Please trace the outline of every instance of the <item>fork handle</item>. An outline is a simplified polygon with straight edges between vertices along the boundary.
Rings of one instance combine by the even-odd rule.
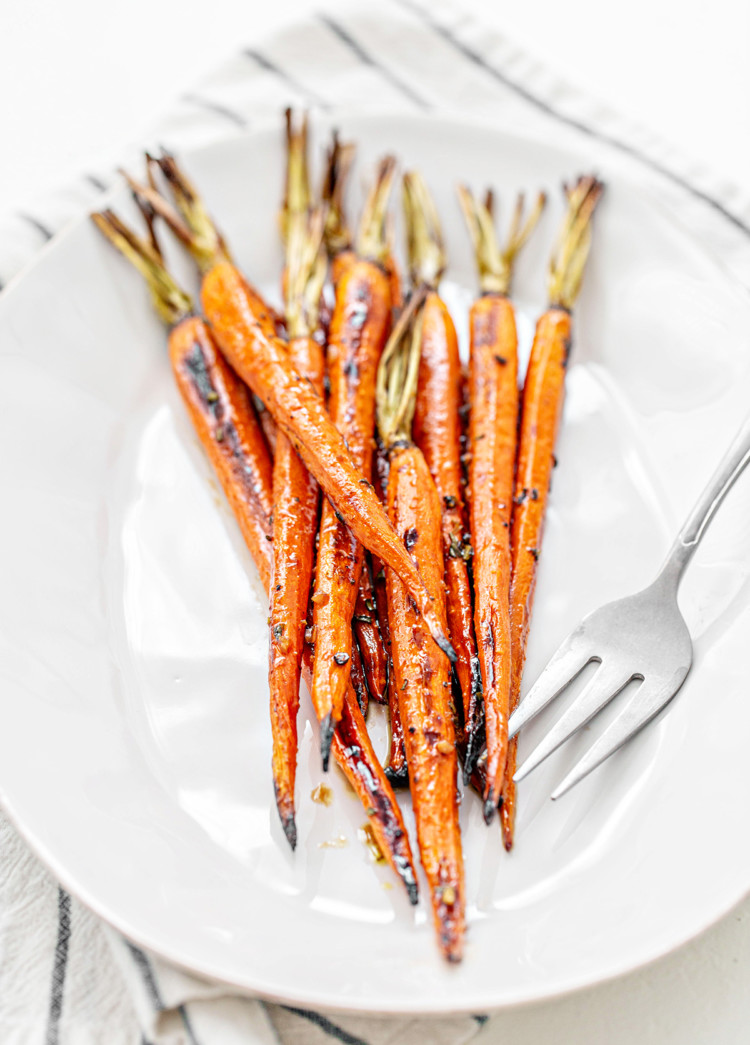
[[[671,580],[676,590],[686,567],[720,504],[750,460],[750,416],[748,416],[717,468],[679,533],[658,576]]]

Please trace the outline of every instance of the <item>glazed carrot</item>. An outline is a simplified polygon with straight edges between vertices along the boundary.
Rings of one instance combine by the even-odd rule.
[[[357,260],[344,206],[344,192],[354,157],[355,147],[350,144],[342,144],[334,130],[331,145],[327,151],[320,199],[327,208],[324,239],[330,262],[330,276],[334,292],[346,272]],[[380,704],[387,700],[387,658],[376,610],[367,605],[373,601],[373,592],[368,567],[362,570],[354,613],[353,628],[361,656],[364,679],[370,696]],[[321,306],[326,313],[324,324],[328,341],[334,301],[329,308]]]
[[[465,515],[461,458],[461,432],[462,378],[455,327],[447,308],[436,290],[445,267],[445,255],[438,216],[424,181],[416,172],[404,175],[404,203],[410,276],[413,285],[424,284],[430,288],[423,311],[421,350],[414,422],[414,440],[423,452],[440,497],[442,509],[442,530],[449,633],[458,658],[455,669],[462,697],[463,713],[464,781],[468,780],[483,737],[480,669],[475,638],[469,565],[472,550]]]
[[[350,683],[354,689],[361,712],[366,717],[369,705],[369,693],[359,647],[355,640],[352,645]]]
[[[512,530],[511,642],[512,658],[510,712],[518,705],[546,509],[553,467],[555,463],[554,450],[562,412],[565,376],[571,344],[571,310],[580,288],[591,239],[591,218],[603,191],[603,185],[593,177],[581,177],[573,188],[566,188],[568,209],[550,265],[549,290],[549,308],[538,321],[523,390]],[[509,748],[500,816],[505,846],[509,851],[513,844],[516,804],[515,774],[517,741],[514,737]]]
[[[150,243],[135,235],[111,211],[91,215],[98,228],[138,269],[147,280],[157,312],[168,325],[174,325],[170,345],[189,414],[220,478],[236,475],[230,503],[267,591],[272,571],[271,542],[261,536],[270,533],[268,510],[272,500],[270,466],[265,445],[251,438],[254,415],[246,387],[235,378],[224,388],[221,383],[225,375],[234,375],[217,354],[215,364],[205,367],[211,383],[207,383],[202,366],[192,371],[179,362],[186,356],[177,349],[190,344],[189,332],[196,332],[211,361],[209,346],[213,343],[206,327],[191,315],[192,303],[167,273],[155,240]],[[333,746],[335,759],[362,802],[379,847],[405,887],[411,903],[418,902],[416,874],[403,818],[391,786],[374,752],[353,690],[349,688]],[[229,404],[227,415],[238,430],[238,438],[217,438],[217,404]],[[307,645],[303,657],[303,676],[309,688],[311,677],[311,653]],[[245,475],[253,476],[249,495],[245,496]],[[245,405],[250,407],[247,415],[240,414]],[[209,344],[202,342],[205,333]]]
[[[365,561],[362,569],[357,597],[354,609],[353,629],[361,657],[369,694],[377,703],[386,704],[388,697],[388,664],[385,646],[379,622],[373,584],[370,574],[369,562]]]
[[[284,433],[277,434],[273,473],[273,571],[269,602],[269,695],[273,745],[272,766],[277,807],[287,840],[294,850],[296,843],[294,788],[295,787],[300,676],[315,551],[319,501],[319,490]],[[309,193],[307,189],[306,119],[295,129],[289,109],[287,113],[287,180],[280,222],[286,246],[285,287],[285,318],[289,335],[288,356],[297,373],[322,397],[324,371],[323,350],[314,336],[318,325],[318,307],[325,271],[325,258],[322,251],[323,213],[309,213]]]
[[[268,556],[271,546],[271,530],[269,521],[273,505],[271,497],[271,463],[264,437],[251,402],[248,389],[227,364],[202,320],[193,316],[184,319],[170,332],[168,343],[170,360],[176,383],[196,432],[211,462],[266,587],[269,583]]]
[[[381,164],[364,213],[358,239],[358,256],[339,279],[328,339],[329,416],[345,441],[355,465],[365,480],[370,480],[375,419],[375,382],[378,364],[388,335],[391,315],[389,283],[381,265],[385,252],[385,214],[394,172],[394,161],[389,156]],[[327,764],[331,733],[340,716],[343,697],[351,672],[352,624],[364,559],[363,547],[328,499],[322,506],[313,600],[315,648],[312,699],[321,727],[321,747],[324,769]]]
[[[389,684],[387,696],[390,731],[389,749],[385,765],[386,774],[394,787],[403,787],[408,785],[408,775],[402,725],[400,715],[398,693],[393,680],[392,645],[388,616],[388,603],[385,570],[380,560],[375,556],[371,556],[374,595],[378,618],[386,654]],[[379,497],[383,503],[387,503],[389,473],[388,452],[378,436],[376,444],[373,473],[374,486]]]
[[[429,886],[431,909],[442,953],[451,962],[461,961],[465,926],[465,886],[457,798],[457,757],[451,689],[451,667],[448,658],[431,642],[401,580],[388,568],[386,574],[395,681],[400,709],[421,860]],[[421,335],[419,309],[425,297],[414,293],[393,334],[382,360],[378,378],[378,420],[381,436],[389,452],[388,512],[393,524],[417,562],[442,620],[446,620],[440,498],[422,453],[410,440]]]
[[[435,642],[453,659],[455,654],[445,635],[433,606],[433,599],[427,591],[412,560],[398,539],[370,484],[357,469],[342,437],[330,420],[322,400],[298,376],[289,363],[286,348],[281,342],[265,333],[257,316],[257,297],[234,266],[221,262],[203,279],[202,300],[207,318],[221,349],[235,370],[268,407],[278,424],[290,437],[301,458],[358,540],[376,554],[404,580]]]
[[[487,753],[483,816],[490,823],[499,804],[507,755],[511,664],[510,617],[509,607],[511,574],[510,527],[516,445],[518,405],[518,362],[515,314],[508,296],[514,258],[528,237],[545,203],[542,195],[526,224],[522,224],[523,200],[521,196],[515,210],[507,247],[502,252],[497,242],[491,212],[491,195],[485,205],[476,203],[467,188],[460,187],[460,198],[476,253],[482,294],[470,309],[470,396],[469,449],[470,527],[472,544],[475,603],[474,615],[483,693]]]

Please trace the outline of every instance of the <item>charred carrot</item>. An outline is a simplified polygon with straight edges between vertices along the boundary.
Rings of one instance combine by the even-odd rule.
[[[469,449],[470,527],[472,544],[475,603],[474,616],[483,692],[487,754],[484,814],[487,824],[491,822],[499,803],[507,754],[511,664],[510,619],[509,607],[511,575],[510,527],[515,461],[518,406],[518,367],[517,338],[514,309],[508,297],[514,259],[536,222],[545,201],[541,194],[528,220],[523,223],[523,198],[519,196],[506,249],[500,250],[493,223],[490,194],[485,205],[477,203],[467,188],[461,187],[458,191],[476,253],[481,294],[470,310],[470,398]]]
[[[277,807],[287,840],[296,848],[295,787],[300,676],[318,523],[319,489],[284,433],[277,434],[273,473],[273,572],[269,603],[269,682],[273,777]],[[282,233],[286,244],[285,317],[289,338],[289,360],[302,378],[322,396],[324,371],[323,350],[314,336],[318,325],[318,307],[325,271],[325,258],[322,251],[323,214],[309,212],[306,145],[307,121],[294,128],[290,111],[286,112],[288,152],[286,189],[281,214]]]
[[[271,462],[266,444],[246,386],[234,373],[219,352],[209,331],[201,319],[191,315],[192,303],[167,273],[154,239],[150,243],[137,236],[110,210],[91,215],[98,228],[138,269],[147,280],[156,309],[171,329],[168,345],[170,362],[177,385],[196,431],[207,452],[239,524],[244,538],[258,566],[264,585],[269,581],[268,559],[271,537],[268,520],[272,509],[271,486]]]
[[[461,433],[462,377],[456,332],[450,313],[436,290],[445,268],[445,254],[438,216],[424,181],[415,171],[404,175],[404,204],[410,277],[413,285],[423,284],[429,287],[422,318],[422,338],[414,424],[414,440],[423,452],[440,497],[449,633],[458,658],[455,669],[461,693],[463,710],[464,780],[468,780],[482,741],[481,677],[474,630],[469,564],[471,551],[464,506],[461,457]]]
[[[579,290],[590,246],[592,216],[603,191],[603,185],[595,177],[580,177],[573,187],[565,189],[568,205],[566,216],[551,260],[548,291],[549,307],[538,321],[523,390],[512,530],[511,644],[512,658],[510,712],[518,705],[546,510],[553,467],[555,463],[554,450],[562,412],[565,376],[571,345],[571,311]],[[516,803],[516,786],[513,780],[516,766],[517,742],[515,738],[510,743],[502,797],[501,822],[505,847],[509,850],[513,845]]]
[[[326,210],[324,238],[330,262],[330,275],[334,292],[348,268],[355,264],[357,258],[345,212],[344,193],[356,149],[352,144],[342,144],[334,130],[331,145],[327,152],[320,198]],[[372,585],[368,570],[365,566],[362,571],[354,614],[353,628],[360,651],[364,675],[369,696],[383,704],[387,698],[387,659],[377,613],[367,605],[373,601]],[[332,302],[325,321],[326,341],[329,336],[333,306]]]
[[[357,469],[341,435],[331,421],[321,397],[296,372],[289,360],[287,346],[275,336],[275,318],[258,292],[244,278],[228,258],[226,245],[210,220],[195,189],[190,184],[180,216],[155,192],[148,197],[157,212],[168,222],[205,271],[201,294],[204,310],[215,337],[229,363],[270,411],[278,427],[287,434],[304,463],[357,539],[398,572],[407,585],[435,641],[453,659],[456,655],[442,630],[425,587],[411,558],[406,554],[370,484]],[[145,197],[151,190],[147,187],[137,186]]]
[[[192,303],[167,272],[154,239],[151,243],[134,234],[110,210],[91,217],[108,240],[128,258],[146,279],[159,315],[173,328],[170,345],[180,373],[178,382],[190,415],[221,481],[232,485],[230,503],[267,591],[272,569],[269,512],[272,501],[271,468],[265,443],[254,438],[253,424],[254,413],[245,387],[217,353],[218,364],[185,369],[179,361],[187,357],[177,349],[190,343],[190,331],[195,331],[207,353],[204,359],[213,360],[209,346],[216,351],[208,328],[191,315]],[[353,690],[349,688],[333,745],[334,757],[364,806],[379,847],[405,887],[411,903],[416,903],[418,894],[415,870],[404,821],[393,791],[374,752]],[[227,438],[218,431],[218,403],[232,407],[225,416],[234,419],[239,438]],[[309,687],[311,676],[311,649],[306,645],[303,660],[303,677]],[[234,378],[224,389],[221,382],[226,373]],[[204,347],[203,334],[209,341]],[[241,412],[248,405],[248,414]]]
[[[385,764],[385,771],[394,788],[408,786],[408,774],[399,706],[398,693],[393,680],[392,646],[388,616],[388,603],[385,570],[380,560],[375,556],[371,556],[374,597],[387,660],[388,682],[388,713],[390,728],[390,734],[388,754]],[[388,452],[378,436],[376,444],[373,473],[374,486],[379,498],[386,505],[389,475]]]
[[[396,690],[398,694],[420,854],[429,887],[433,918],[442,952],[451,963],[461,961],[465,926],[465,886],[457,801],[457,756],[452,703],[450,661],[430,640],[402,582],[389,568],[386,577]],[[380,434],[389,452],[388,511],[406,549],[414,556],[444,623],[446,619],[440,498],[424,458],[410,438],[418,369],[422,294],[416,293],[400,318],[382,360],[378,378],[378,419]]]
[[[389,283],[381,265],[385,252],[385,214],[396,164],[390,156],[382,162],[365,210],[358,238],[358,255],[338,281],[328,340],[329,415],[345,441],[354,462],[365,481],[370,480],[375,419],[375,383],[378,364],[388,336],[391,314]],[[321,750],[325,769],[333,727],[340,717],[343,697],[351,672],[352,624],[364,559],[364,549],[328,499],[322,506],[313,600],[315,647],[312,699],[321,727]]]
[[[357,597],[354,609],[353,629],[361,657],[369,694],[377,703],[386,704],[388,697],[388,665],[386,651],[378,617],[374,588],[370,573],[369,564],[365,561],[362,569]]]

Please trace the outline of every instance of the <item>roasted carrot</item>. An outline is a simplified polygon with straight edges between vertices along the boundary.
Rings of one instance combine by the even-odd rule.
[[[472,550],[467,525],[463,493],[461,454],[461,432],[462,378],[456,331],[449,311],[436,291],[445,267],[445,254],[438,216],[424,181],[415,171],[404,175],[404,201],[410,278],[413,285],[425,284],[429,289],[422,317],[422,339],[414,421],[414,440],[423,453],[438,491],[442,508],[442,529],[449,633],[458,658],[455,668],[463,705],[461,741],[464,753],[464,781],[468,780],[483,737],[480,669],[475,638],[469,564]]]
[[[433,918],[443,954],[451,963],[461,961],[465,926],[465,889],[457,797],[458,763],[451,691],[451,667],[448,658],[431,642],[403,584],[390,568],[385,570],[394,667],[421,859],[429,885]],[[424,457],[410,439],[421,337],[419,311],[425,295],[416,292],[403,313],[385,350],[378,377],[378,421],[380,434],[389,452],[388,513],[407,550],[414,555],[442,620],[446,620],[440,498]]]
[[[394,684],[392,654],[392,646],[388,616],[388,603],[385,570],[380,560],[375,556],[371,556],[374,597],[387,660],[388,680],[388,710],[390,733],[388,754],[385,764],[385,771],[394,788],[408,786],[408,775],[402,725],[400,716],[398,692]],[[388,452],[378,436],[376,444],[373,473],[374,486],[379,497],[383,503],[387,505],[387,497],[389,474]]]
[[[179,215],[154,191],[136,184],[136,189],[144,195],[186,245],[205,272],[201,294],[205,314],[221,350],[233,368],[270,411],[278,427],[289,436],[303,462],[356,537],[367,549],[376,553],[404,579],[434,639],[452,660],[456,656],[438,621],[430,597],[411,558],[406,554],[369,482],[359,472],[340,433],[332,423],[320,396],[299,376],[289,361],[287,346],[275,336],[275,317],[260,295],[231,263],[223,238],[214,227],[193,186],[181,194],[189,199]]]
[[[580,288],[591,239],[591,220],[604,187],[595,177],[580,177],[575,186],[565,189],[568,208],[551,261],[548,290],[550,306],[538,321],[523,390],[512,529],[511,645],[512,655],[510,710],[514,711],[519,699],[546,509],[555,457],[554,450],[562,412],[565,376],[571,345],[571,310]],[[500,816],[505,848],[510,850],[513,844],[516,804],[516,786],[513,780],[516,766],[517,741],[514,737],[509,748]]]
[[[251,403],[248,389],[227,364],[202,320],[195,316],[186,318],[171,330],[168,343],[170,360],[176,383],[197,434],[205,449],[239,525],[244,539],[259,569],[265,587],[269,586],[268,552],[271,547],[270,515],[273,508],[271,497],[271,462],[263,434]]]
[[[510,614],[509,606],[511,575],[510,529],[518,411],[518,363],[515,313],[508,296],[514,258],[528,237],[545,203],[541,194],[528,220],[523,223],[523,198],[519,196],[506,249],[500,250],[493,225],[490,194],[485,204],[477,203],[467,188],[462,186],[458,191],[476,253],[481,294],[470,310],[470,386],[469,461],[470,515],[475,601],[474,616],[483,692],[487,754],[484,805],[485,822],[490,823],[499,804],[507,755],[511,665]]]
[[[269,513],[272,496],[270,460],[260,430],[253,431],[254,412],[246,388],[216,352],[208,327],[191,315],[192,303],[169,275],[154,240],[150,243],[130,231],[111,211],[91,215],[101,233],[131,261],[146,278],[158,313],[173,329],[170,338],[170,352],[178,383],[190,416],[223,485],[231,486],[229,501],[267,591],[272,568]],[[403,818],[393,791],[375,754],[352,688],[347,691],[342,717],[333,744],[335,759],[361,800],[380,849],[404,885],[411,902],[416,904],[418,892],[415,870]],[[192,368],[184,363],[195,349],[194,333],[201,345],[201,354],[207,365]],[[218,406],[237,432],[237,438],[219,434]],[[311,649],[306,645],[303,660],[303,677],[309,687],[311,675]],[[232,375],[225,387],[226,375]]]
[[[329,308],[322,306],[322,310],[328,310],[325,321],[326,341],[329,335],[336,289],[346,271],[357,259],[344,205],[344,192],[354,157],[355,147],[351,144],[342,144],[334,130],[331,144],[327,152],[321,191],[321,200],[326,209],[326,219],[324,238],[330,262],[331,290],[335,294]],[[378,702],[383,703],[387,700],[387,657],[376,611],[368,605],[374,600],[370,576],[367,566],[362,570],[354,613],[353,629],[360,652],[364,677],[369,695]]]
[[[374,588],[370,573],[369,562],[364,561],[354,610],[353,629],[357,645],[360,651],[365,678],[370,696],[378,703],[385,704],[388,698],[388,665],[386,651],[378,617]]]
[[[385,215],[396,164],[389,156],[380,165],[375,184],[366,205],[358,237],[358,257],[346,269],[338,282],[328,341],[329,413],[364,480],[370,479],[375,418],[375,382],[378,364],[389,333],[391,310],[389,284],[381,264],[386,252]],[[352,624],[364,559],[364,549],[329,501],[324,502],[321,515],[313,600],[315,648],[312,700],[321,725],[321,747],[324,769],[327,765],[330,738],[341,713],[342,700],[351,672]]]
[[[300,677],[318,523],[319,489],[284,433],[277,434],[273,473],[273,572],[269,603],[269,693],[273,745],[272,762],[277,809],[287,838],[293,850],[296,845],[294,788],[295,784]],[[285,286],[285,320],[289,335],[288,358],[297,371],[322,397],[324,372],[323,349],[315,337],[318,325],[318,308],[326,264],[322,248],[323,218],[321,211],[310,213],[307,180],[307,120],[295,129],[290,111],[286,111],[288,155],[286,187],[280,222],[286,247]]]

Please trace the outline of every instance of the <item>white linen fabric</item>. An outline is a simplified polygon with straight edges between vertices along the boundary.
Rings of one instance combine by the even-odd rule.
[[[135,163],[143,146],[163,143],[177,152],[278,114],[287,103],[329,110],[344,102],[346,108],[440,111],[463,117],[490,119],[505,130],[534,135],[587,156],[591,167],[614,165],[657,194],[665,209],[691,230],[735,277],[750,286],[750,196],[715,177],[707,166],[688,161],[674,149],[582,94],[493,31],[444,0],[383,0],[353,13],[330,6],[314,18],[245,49],[181,99],[180,105],[118,159]],[[339,1042],[355,1045],[460,1045],[476,1036],[488,1018],[483,1014],[435,1020],[329,1015],[236,996],[227,988],[196,979],[141,951],[101,922],[53,881],[0,813],[0,1041],[5,1045],[84,1045],[105,1042],[109,1045],[310,1045]],[[65,224],[93,207],[100,192],[116,178],[113,168],[82,175],[78,183],[16,215],[0,228],[0,287],[6,285]]]

